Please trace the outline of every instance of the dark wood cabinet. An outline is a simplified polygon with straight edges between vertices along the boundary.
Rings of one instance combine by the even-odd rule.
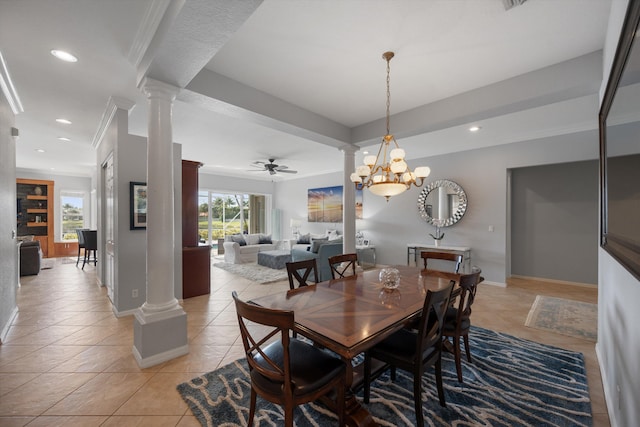
[[[199,246],[198,223],[198,170],[203,164],[198,162],[182,160],[182,232],[183,254],[183,299],[210,293],[210,273],[211,263],[209,246]]]

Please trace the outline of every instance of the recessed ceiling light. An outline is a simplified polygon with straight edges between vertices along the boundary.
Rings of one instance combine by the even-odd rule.
[[[365,155],[369,154],[369,152],[367,151],[363,151],[364,156]]]
[[[35,151],[40,153],[44,153],[46,151],[43,149],[35,149]]]
[[[69,138],[65,137],[58,137],[57,139],[61,141],[63,141],[67,142],[72,141]]]
[[[480,130],[482,128],[479,126],[474,126],[476,125],[469,127],[469,131],[474,132],[476,132]]]
[[[75,56],[65,51],[59,50],[53,49],[55,50],[51,50],[51,54],[57,58],[67,62],[76,62],[79,60]]]
[[[56,122],[63,124],[67,124],[68,125],[72,124],[72,122],[66,119],[62,118],[58,118],[57,117]]]

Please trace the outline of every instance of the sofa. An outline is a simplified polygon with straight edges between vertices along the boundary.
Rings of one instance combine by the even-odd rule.
[[[253,263],[257,262],[257,255],[259,252],[275,250],[277,247],[277,242],[273,242],[270,235],[260,234],[235,234],[237,235],[226,236],[223,244],[224,250],[224,259],[226,263],[236,264],[247,263]]]
[[[342,239],[338,239],[338,240],[319,243],[315,249],[313,243],[310,245],[303,245],[297,244],[292,247],[291,252],[292,262],[299,261],[315,258],[317,263],[319,279],[321,281],[331,280],[331,271],[328,260],[329,257],[343,253],[343,244]],[[317,252],[313,251],[317,248]]]
[[[23,241],[20,245],[20,276],[35,275],[39,274],[41,267],[42,253],[39,240],[33,240],[31,241]]]

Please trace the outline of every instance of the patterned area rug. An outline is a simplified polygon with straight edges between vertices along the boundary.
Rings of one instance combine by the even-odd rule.
[[[266,284],[286,280],[288,279],[286,269],[278,270],[262,266],[255,263],[239,264],[232,264],[223,262],[213,263],[213,266],[241,276],[248,279],[262,284]]]
[[[443,362],[443,378],[447,408],[439,406],[432,369],[423,378],[423,409],[427,423],[432,426],[557,426],[592,426],[591,410],[583,354],[536,343],[473,326],[470,336],[473,364],[463,361],[464,384],[458,383],[452,356],[446,353]],[[202,426],[247,426],[250,383],[245,359],[241,359],[224,367],[181,384],[176,387]],[[382,375],[372,384],[370,404],[365,406],[381,426],[412,426],[416,424],[412,392],[412,377],[399,370],[395,382],[390,381],[388,373]],[[335,425],[337,420],[334,414],[320,404],[311,403],[294,409],[295,423],[298,427]],[[283,425],[282,408],[258,397],[255,422],[257,426]],[[361,402],[362,390],[357,396]]]
[[[583,302],[539,295],[538,295],[535,300],[525,322],[526,326],[538,329],[554,332],[595,342],[597,341],[597,305]]]

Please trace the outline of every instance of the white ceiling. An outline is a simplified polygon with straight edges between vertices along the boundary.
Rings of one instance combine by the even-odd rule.
[[[326,146],[299,124],[314,117],[349,136],[342,142],[368,146],[371,139],[355,137],[360,132],[383,135],[384,127],[386,65],[380,55],[388,49],[397,53],[391,64],[391,89],[392,131],[399,135],[394,123],[404,126],[403,115],[426,105],[438,106],[453,97],[593,52],[603,47],[611,0],[531,0],[506,12],[501,0],[265,0],[215,53],[197,79],[220,75],[289,105],[299,120],[283,124],[277,120],[255,120],[256,114],[231,114],[192,100],[195,87],[188,86],[175,103],[173,119],[174,140],[183,145],[183,158],[204,162],[203,172],[242,175],[252,162],[273,157],[301,173],[297,175],[277,175],[275,179],[287,179],[342,169],[342,154],[335,148],[341,144],[333,134]],[[130,134],[146,135],[146,101],[136,86],[140,66],[134,56],[152,11],[167,10],[180,3],[169,0],[106,1],[100,0],[24,0],[0,2],[0,49],[25,110],[15,118],[20,132],[17,149],[17,168],[89,176],[95,169],[95,154],[92,145],[110,96],[124,98],[137,103],[130,115]],[[516,141],[596,126],[597,93],[583,94],[548,105],[534,105],[483,119],[481,132],[470,136],[463,121],[429,131],[429,136],[411,132],[400,142],[412,158]],[[197,41],[199,24],[178,28],[158,27],[156,36],[178,31]],[[48,54],[52,48],[72,51],[80,59],[75,65],[62,62]],[[250,173],[255,179],[274,179],[268,173]],[[185,1],[192,10],[204,6],[197,0]],[[54,122],[60,116],[74,122],[67,126]],[[71,137],[71,142],[58,142],[57,136]],[[233,16],[215,16],[221,20],[233,20]],[[172,64],[188,69],[196,64]]]

